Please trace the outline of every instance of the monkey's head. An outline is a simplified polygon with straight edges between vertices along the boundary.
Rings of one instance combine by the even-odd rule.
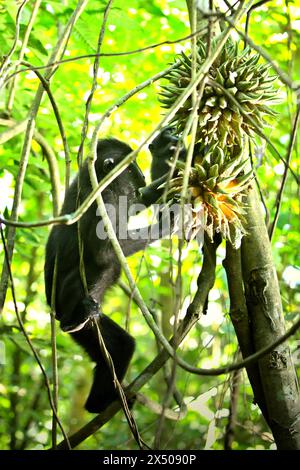
[[[97,158],[95,167],[97,174],[99,180],[109,173],[129,154],[133,151],[129,145],[114,138],[105,139],[99,140],[97,146]],[[116,177],[108,187],[112,189],[115,195],[122,196],[126,196],[129,204],[134,204],[139,202],[139,196],[138,188],[145,187],[145,178],[137,163],[132,162],[120,175]]]

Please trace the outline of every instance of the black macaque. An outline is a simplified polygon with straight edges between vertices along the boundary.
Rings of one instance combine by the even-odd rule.
[[[81,345],[96,364],[93,384],[85,406],[89,412],[99,413],[105,409],[117,396],[110,371],[101,353],[96,327],[93,322],[97,321],[105,343],[113,361],[118,379],[122,381],[134,351],[135,343],[134,338],[108,317],[102,313],[101,308],[105,292],[116,283],[120,275],[121,267],[118,259],[108,238],[104,239],[97,236],[97,227],[101,220],[97,213],[97,206],[94,202],[80,220],[79,224],[53,226],[46,247],[45,274],[45,282],[47,302],[51,305],[54,269],[56,259],[55,311],[62,330],[70,333],[74,340]],[[178,140],[165,128],[154,141],[151,151],[153,159],[152,176],[159,179],[146,187],[144,176],[136,163],[131,163],[102,193],[104,202],[116,209],[115,231],[118,236],[121,222],[118,217],[126,211],[125,218],[127,237],[119,240],[125,256],[129,256],[144,248],[152,241],[149,228],[149,236],[142,239],[134,237],[134,232],[127,229],[129,207],[137,202],[149,206],[155,202],[163,191],[157,189],[161,183],[161,178],[168,169],[165,162],[171,158]],[[132,150],[127,144],[115,139],[105,139],[98,142],[95,168],[99,181]],[[80,172],[80,189],[78,195],[78,175],[74,180],[66,194],[61,213],[65,214],[74,212],[78,204],[84,201],[92,190],[86,161]],[[83,255],[83,262],[88,293],[81,278],[78,233],[79,229]],[[119,213],[119,204],[124,204],[124,199],[127,207]],[[143,189],[147,190],[144,194]]]

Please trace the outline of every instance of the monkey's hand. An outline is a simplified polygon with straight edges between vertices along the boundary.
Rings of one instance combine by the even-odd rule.
[[[61,317],[60,324],[62,331],[70,333],[73,333],[80,330],[94,317],[100,315],[99,308],[99,304],[91,297],[89,296],[80,301],[75,310],[74,310],[71,315],[64,315]]]
[[[170,127],[163,128],[158,135],[149,146],[152,156],[151,173],[151,177],[152,181],[156,180],[164,175],[169,174],[170,170],[170,163],[174,158],[175,154],[179,160],[184,161],[186,158],[186,152],[185,148],[176,132],[176,128],[168,126]]]
[[[167,152],[171,153],[170,152],[175,150],[178,143],[179,139],[176,135],[176,129],[173,127],[169,126],[164,128],[163,128],[157,136],[152,142],[149,146],[149,150],[152,152],[159,151],[164,156]]]

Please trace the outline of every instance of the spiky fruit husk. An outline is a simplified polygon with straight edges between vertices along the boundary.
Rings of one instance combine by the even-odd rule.
[[[273,82],[278,77],[269,75],[270,64],[259,64],[260,54],[252,54],[248,47],[241,52],[239,52],[237,43],[229,39],[209,71],[208,77],[215,83],[215,87],[210,84],[205,85],[199,108],[199,114],[197,140],[207,144],[217,142],[221,147],[237,145],[241,144],[243,132],[252,137],[255,127],[253,121],[261,129],[266,126],[264,115],[275,115],[267,106],[276,101],[276,91],[273,87]],[[186,87],[191,83],[191,58],[183,53],[178,56],[179,65],[165,77],[170,83],[162,87],[159,98],[163,107],[170,108]],[[178,132],[183,131],[192,107],[191,96],[176,113],[172,122],[176,123]],[[196,71],[198,71],[206,58],[206,49],[200,40],[198,44]],[[228,93],[237,101],[243,111],[229,98]],[[221,85],[227,92],[217,87],[217,84]]]
[[[239,246],[242,237],[246,232],[244,225],[242,198],[250,184],[253,172],[244,170],[248,162],[244,157],[244,153],[239,146],[224,150],[215,144],[208,150],[203,146],[195,157],[190,171],[188,185],[189,196],[193,209],[193,220],[190,229],[189,239],[194,238],[199,230],[205,231],[212,241],[215,233],[221,233],[223,238],[230,241],[235,247]],[[185,163],[179,160],[176,164],[178,171],[178,176],[170,181],[167,187],[167,199],[174,201],[178,200],[182,191]]]

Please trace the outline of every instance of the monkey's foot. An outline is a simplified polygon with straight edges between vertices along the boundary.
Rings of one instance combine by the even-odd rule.
[[[84,328],[87,323],[91,321],[91,319],[96,317],[100,315],[99,310],[99,306],[97,302],[91,297],[86,297],[80,304],[72,314],[73,315],[68,317],[63,315],[60,321],[60,326],[63,331],[69,333],[73,333],[78,331]]]

